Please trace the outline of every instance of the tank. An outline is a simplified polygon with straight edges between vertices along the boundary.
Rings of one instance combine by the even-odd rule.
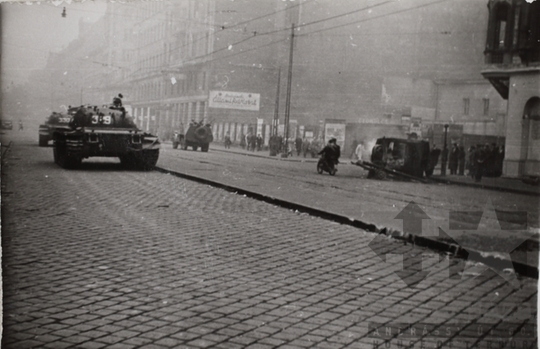
[[[55,130],[60,129],[70,130],[69,123],[73,114],[76,112],[78,108],[69,108],[67,113],[63,113],[53,112],[46,120],[44,124],[39,125],[39,140],[38,142],[40,147],[46,147],[53,138],[53,134]]]
[[[189,127],[185,135],[183,144],[181,149],[187,150],[188,147],[192,147],[193,150],[197,150],[200,146],[202,152],[207,152],[209,149],[209,145],[213,140],[211,125],[207,124],[192,122]]]
[[[53,133],[54,147],[54,162],[63,168],[76,168],[83,159],[91,157],[118,157],[123,165],[130,168],[145,170],[151,170],[156,164],[159,156],[160,144],[158,137],[140,130],[126,110],[122,106],[105,105],[101,107],[89,106],[80,107],[73,113],[67,128],[56,128]]]

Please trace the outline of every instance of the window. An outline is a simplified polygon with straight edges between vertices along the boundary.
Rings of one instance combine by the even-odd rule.
[[[484,116],[488,116],[489,114],[489,102],[490,102],[489,98],[483,98],[483,114]]]
[[[508,18],[509,6],[505,4],[499,4],[495,11],[495,24],[494,41],[495,39],[494,45],[494,49],[504,49],[506,42],[507,20]]]
[[[470,99],[468,98],[463,98],[463,115],[469,115],[470,101]]]

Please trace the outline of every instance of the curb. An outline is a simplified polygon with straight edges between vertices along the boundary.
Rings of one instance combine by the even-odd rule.
[[[294,210],[324,219],[333,221],[341,224],[359,228],[372,233],[384,235],[402,241],[441,252],[450,253],[456,257],[462,259],[468,258],[470,260],[482,263],[496,269],[500,269],[501,261],[511,262],[516,273],[531,278],[538,279],[539,275],[538,267],[528,265],[524,263],[501,259],[493,257],[483,257],[480,251],[469,249],[465,250],[460,245],[452,244],[422,236],[417,236],[384,227],[379,227],[374,224],[354,219],[338,214],[325,211],[305,205],[295,203],[218,182],[176,171],[159,167],[155,167],[156,171],[219,188],[230,192],[248,197],[284,208]]]
[[[540,196],[540,193],[535,193],[535,192],[518,189],[501,187],[497,186],[472,183],[463,182],[459,181],[455,181],[447,179],[430,177],[429,179],[433,181],[445,184],[460,185],[462,186],[478,188],[491,190],[505,192],[520,194],[532,196]]]
[[[497,186],[463,182],[459,181],[455,181],[448,179],[439,178],[433,177],[426,179],[431,181],[445,184],[458,185],[468,187],[491,190],[505,192],[520,194],[531,196],[540,196],[540,193],[518,189]],[[281,161],[302,162],[310,162],[312,161],[303,160],[299,159],[289,158],[284,159],[277,156],[273,157],[262,155],[236,152],[223,149],[212,149],[215,151],[228,153],[254,157],[265,158],[273,160]],[[349,162],[340,162],[340,165],[346,164],[349,165]]]

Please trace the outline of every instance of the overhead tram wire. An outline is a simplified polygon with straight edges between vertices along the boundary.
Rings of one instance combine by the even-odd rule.
[[[196,57],[187,62],[191,62],[222,51],[228,50],[230,46],[235,46],[252,39],[256,37],[264,36],[273,34],[288,30],[290,30],[290,26],[286,28],[279,29],[271,31],[259,33],[255,32],[255,35],[246,38],[222,48],[200,56]],[[297,26],[297,28],[304,27],[310,25],[315,24],[345,16],[355,13],[373,9],[373,8],[394,2],[393,0],[390,0],[371,6],[366,7],[345,13],[307,23],[302,24]],[[185,47],[185,45],[181,47]]]
[[[297,4],[290,7],[275,11],[269,14],[264,15],[245,21],[237,23],[231,26],[227,26],[224,28],[228,29],[247,24],[252,22],[256,20],[271,16],[281,12],[287,11],[302,5],[304,5],[312,2],[316,0],[307,0],[303,2],[300,2]]]
[[[81,61],[100,65],[104,67],[111,67],[119,69],[124,69],[127,67],[123,67],[101,62],[90,60],[83,58],[78,58],[67,56],[63,56],[63,58],[62,59],[75,61]],[[21,48],[26,50],[30,50],[43,53],[50,54],[60,54],[60,53],[47,50],[47,51],[30,47],[15,44],[3,41],[2,44]],[[79,70],[88,70],[86,69],[76,69]]]
[[[438,1],[410,8],[380,15],[336,26],[329,28],[325,28],[308,33],[295,35],[296,37],[301,36],[308,36],[315,33],[355,24],[369,21],[395,15],[401,13],[410,11],[429,6],[445,2],[450,0],[440,0]],[[217,58],[206,61],[206,62],[210,62],[227,58],[262,48],[270,45],[289,40],[287,39],[283,39],[259,46],[227,56]],[[346,14],[329,17],[327,19],[319,20],[303,24],[302,27],[332,19],[346,15]],[[198,57],[186,62],[193,62],[196,60],[215,53],[228,49],[228,47],[226,47]],[[381,5],[394,1],[390,1],[354,11],[349,13],[359,12],[371,9],[375,6]],[[237,45],[255,37],[255,35],[230,45]],[[273,32],[261,33],[259,36],[271,34],[278,32],[278,31],[272,31]],[[291,28],[280,29],[279,31],[288,30]]]
[[[316,0],[308,0],[302,3],[299,3],[290,7],[270,13],[248,20],[234,24],[230,26],[223,25],[219,25],[219,26],[222,30],[227,30],[243,25],[247,24],[266,17],[272,16],[278,13],[290,10],[301,5],[304,5],[312,2]],[[187,43],[172,50],[169,52],[174,52],[181,49],[194,44],[202,40],[207,39],[213,33],[207,33],[206,35],[190,43]],[[236,45],[247,40],[243,39],[236,43],[231,45]],[[288,28],[286,29],[281,29],[276,32],[290,29]],[[256,34],[252,37],[257,36]],[[218,26],[218,25],[214,25],[214,26]],[[205,56],[200,56],[203,57]]]
[[[344,24],[343,24],[328,28],[324,28],[307,33],[299,34],[295,36],[299,37],[308,36],[319,32],[331,30],[347,26],[365,22],[386,17],[395,15],[396,14],[402,13],[434,5],[449,1],[450,0],[441,0],[421,5],[410,8],[376,16]]]

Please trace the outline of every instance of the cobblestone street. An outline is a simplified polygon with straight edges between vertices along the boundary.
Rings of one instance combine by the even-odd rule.
[[[521,348],[536,348],[536,332],[519,334],[536,323],[537,280],[517,276],[519,288],[514,287],[495,272],[470,263],[460,275],[448,271],[460,260],[349,227],[261,202],[216,188],[156,172],[125,171],[116,160],[84,162],[79,170],[66,171],[52,163],[52,148],[39,148],[31,137],[25,133],[3,139],[2,151],[9,140],[14,141],[3,159],[2,176],[2,233],[4,289],[2,349],[45,348],[330,348],[415,347],[482,348],[499,347],[500,340]],[[423,257],[422,268],[430,273],[426,279],[410,287],[397,274],[417,256]],[[402,338],[396,333],[368,331],[379,324],[415,324],[429,329]],[[500,338],[489,333],[490,329],[505,329],[511,325],[518,332]],[[447,326],[465,327],[464,333],[441,334]],[[482,332],[478,332],[478,324],[483,324]]]

